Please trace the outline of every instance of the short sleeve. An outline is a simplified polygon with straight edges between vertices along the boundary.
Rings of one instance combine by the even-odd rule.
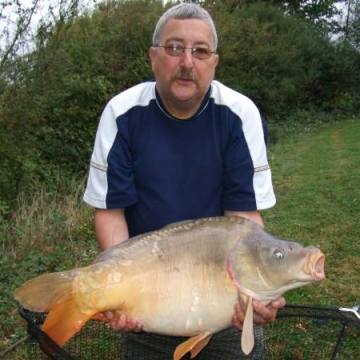
[[[276,201],[275,195],[273,189],[271,171],[269,166],[267,157],[266,140],[267,136],[266,129],[263,125],[263,121],[257,108],[250,99],[241,96],[238,107],[234,107],[237,118],[234,122],[231,130],[229,146],[226,155],[224,177],[225,175],[223,203],[225,210],[240,211],[250,211],[267,209],[275,205]]]
[[[105,108],[100,120],[96,136],[93,153],[91,157],[89,173],[87,184],[83,199],[88,204],[95,207],[104,209],[109,208],[124,208],[136,202],[137,198],[136,188],[134,183],[132,167],[132,161],[130,147],[130,142],[128,134],[126,120],[121,117],[116,118],[112,100]]]

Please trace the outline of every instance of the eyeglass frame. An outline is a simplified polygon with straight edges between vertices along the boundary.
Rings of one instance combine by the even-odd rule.
[[[208,49],[207,48],[194,46],[195,47],[186,47],[182,45],[178,44],[173,44],[171,45],[155,45],[152,47],[157,48],[164,48],[165,53],[169,56],[176,57],[180,57],[184,55],[187,49],[191,50],[191,54],[195,59],[202,60],[207,60],[211,58],[211,56],[216,54],[217,52],[216,51],[212,51]],[[202,50],[204,54],[208,55],[206,56],[208,57],[201,58],[194,56],[195,55],[197,50]],[[170,53],[166,50],[172,51],[170,50],[174,51],[174,53]]]

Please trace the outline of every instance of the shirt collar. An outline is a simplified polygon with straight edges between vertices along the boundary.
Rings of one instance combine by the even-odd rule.
[[[210,86],[203,100],[201,105],[195,114],[186,120],[186,121],[195,119],[196,118],[206,109],[209,103],[211,91],[211,86]],[[180,119],[170,114],[165,107],[158,92],[155,85],[155,92],[156,102],[160,110],[169,118],[178,121],[184,121],[184,119]]]

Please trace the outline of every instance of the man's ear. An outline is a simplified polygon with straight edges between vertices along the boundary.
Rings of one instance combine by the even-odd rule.
[[[215,67],[217,67],[217,66],[219,62],[219,55],[217,54],[212,55],[214,56]]]
[[[155,63],[156,53],[157,49],[156,48],[152,46],[153,47],[150,47],[148,52],[150,59],[152,67],[153,67],[154,61]]]

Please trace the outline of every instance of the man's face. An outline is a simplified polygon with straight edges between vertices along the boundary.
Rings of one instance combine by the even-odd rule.
[[[198,109],[213,79],[216,67],[218,63],[218,55],[214,54],[208,59],[196,59],[188,48],[180,57],[172,56],[165,53],[165,49],[160,47],[156,48],[152,47],[149,52],[153,71],[156,79],[156,85],[163,102],[169,112],[178,118],[190,116]],[[214,50],[212,31],[210,25],[204,21],[197,19],[178,20],[172,19],[165,24],[159,44],[160,46],[175,45],[181,45],[189,48],[198,47]]]

